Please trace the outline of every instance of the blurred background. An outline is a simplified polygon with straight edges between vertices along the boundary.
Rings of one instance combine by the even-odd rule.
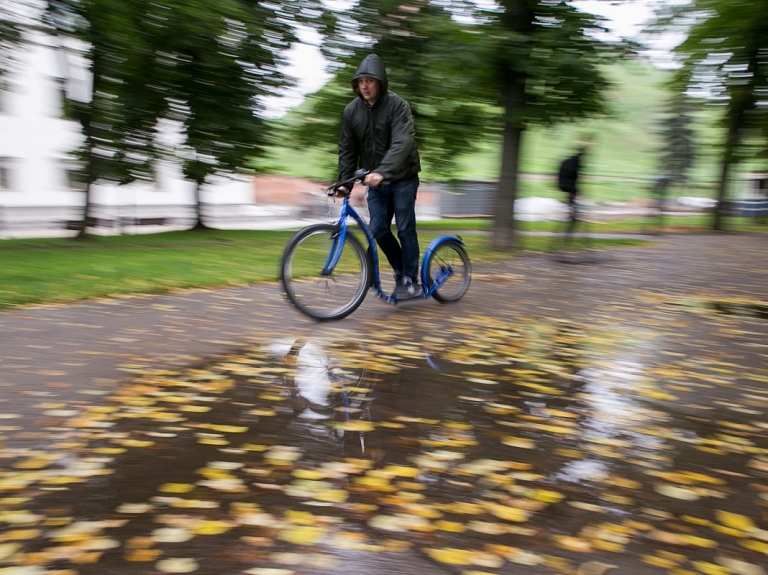
[[[421,217],[482,217],[493,220],[496,247],[512,245],[515,222],[507,217],[515,205],[520,219],[529,205],[554,207],[563,200],[553,181],[559,164],[586,137],[594,142],[584,161],[582,190],[588,202],[606,209],[643,210],[662,201],[673,210],[705,210],[713,228],[723,229],[726,216],[764,217],[768,212],[768,79],[767,0],[733,4],[725,0],[451,1],[294,0],[282,2],[230,0],[210,6],[188,0],[47,0],[0,0],[0,232],[1,236],[121,233],[171,228],[246,227],[313,216],[321,187],[336,178],[336,148],[341,111],[353,96],[348,80],[366,53],[377,52],[386,64],[391,88],[409,101],[415,118],[423,161]],[[661,199],[656,184],[661,177],[670,180]]]

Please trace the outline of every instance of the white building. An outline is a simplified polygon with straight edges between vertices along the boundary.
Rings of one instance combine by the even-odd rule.
[[[82,141],[79,124],[62,118],[63,98],[88,99],[90,92],[90,78],[86,63],[73,53],[59,49],[52,38],[41,33],[30,33],[28,43],[18,51],[17,65],[6,77],[6,88],[0,92],[0,231],[37,225],[50,228],[62,227],[65,220],[76,219],[84,204],[85,197],[81,187],[71,175],[74,165],[68,154]],[[91,198],[98,217],[116,222],[121,217],[171,217],[183,212],[188,214],[194,203],[194,184],[184,180],[179,166],[165,162],[159,165],[155,182],[140,182],[122,186],[107,183],[94,186]],[[251,178],[222,179],[203,190],[202,202],[212,204],[253,205],[253,183]]]

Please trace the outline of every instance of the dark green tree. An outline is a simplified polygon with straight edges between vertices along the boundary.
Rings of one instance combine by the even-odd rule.
[[[143,24],[152,31],[149,41],[158,57],[153,66],[153,88],[161,92],[167,105],[164,116],[177,123],[184,138],[183,144],[171,152],[181,164],[185,178],[194,183],[197,218],[196,229],[205,228],[201,207],[200,192],[213,176],[227,176],[247,171],[253,158],[261,155],[268,141],[269,125],[260,114],[263,107],[261,98],[276,93],[287,81],[279,69],[285,58],[285,52],[295,40],[295,22],[301,15],[302,2],[261,2],[254,0],[221,0],[213,3],[200,0],[158,0],[147,3]]]
[[[570,3],[541,0],[505,0],[499,3],[501,10],[492,9],[480,11],[476,17],[483,21],[483,41],[477,44],[479,52],[476,60],[484,65],[473,70],[482,73],[474,82],[486,89],[486,97],[499,105],[503,139],[501,176],[495,202],[493,244],[496,249],[514,248],[514,204],[517,194],[520,152],[526,127],[537,124],[554,124],[604,112],[603,92],[609,87],[601,66],[608,52],[607,45],[599,40],[596,35],[601,29],[601,18],[579,11]]]
[[[181,164],[184,176],[194,184],[197,228],[204,228],[200,197],[201,188],[215,176],[230,176],[247,170],[253,157],[260,155],[267,140],[268,126],[259,114],[263,105],[261,98],[279,90],[287,81],[279,70],[286,57],[286,50],[295,39],[296,25],[302,23],[323,27],[329,22],[322,12],[312,9],[320,0],[301,0],[269,3],[256,0],[126,0],[117,3],[106,0],[48,0],[46,16],[52,30],[63,38],[77,40],[88,63],[93,79],[93,93],[89,101],[68,102],[69,113],[81,123],[85,143],[76,154],[82,162],[86,189],[86,207],[82,234],[86,234],[92,184],[102,179],[125,183],[137,178],[150,178],[157,159],[168,156]],[[170,144],[157,137],[161,120],[170,120],[182,136],[182,143]]]
[[[3,86],[3,76],[10,70],[14,57],[15,52],[21,41],[21,32],[23,24],[29,19],[24,15],[23,4],[18,0],[0,0],[0,90]]]
[[[502,165],[494,211],[493,245],[505,250],[514,246],[514,204],[516,197],[520,153],[525,129],[531,125],[568,121],[603,112],[602,94],[608,85],[601,66],[610,50],[595,34],[601,30],[601,18],[579,11],[569,3],[552,0],[503,0],[492,4],[461,0],[448,2],[361,0],[345,12],[336,36],[326,44],[326,52],[344,65],[339,74],[348,79],[364,53],[377,52],[385,62],[393,87],[411,103],[420,137],[428,144],[422,147],[425,157],[449,169],[452,161],[483,138],[502,136]],[[328,100],[318,108],[323,114],[332,112],[335,119],[341,114],[341,102]],[[348,40],[353,37],[362,39],[357,45]],[[346,91],[344,97],[348,100],[352,92]]]
[[[663,140],[663,145],[661,149],[660,168],[661,173],[676,182],[681,183],[687,182],[687,172],[694,164],[696,156],[695,132],[693,128],[693,118],[689,113],[691,105],[688,98],[681,94],[674,94],[670,100],[667,112],[660,122],[660,133]]]
[[[677,89],[708,100],[714,105],[723,107],[722,121],[723,137],[717,203],[713,221],[713,229],[722,230],[730,173],[734,165],[745,158],[768,154],[768,47],[768,0],[755,0],[745,3],[736,3],[725,0],[693,0],[687,4],[667,10],[654,26],[655,30],[667,30],[671,27],[687,29],[687,37],[675,50],[684,64],[677,73]]]
[[[92,83],[90,98],[66,99],[65,114],[79,123],[83,137],[82,144],[71,153],[81,167],[80,176],[85,186],[84,209],[78,232],[78,238],[87,237],[92,220],[92,186],[100,181],[128,182],[152,177],[152,163],[156,156],[154,129],[161,106],[157,99],[152,99],[141,74],[154,58],[140,24],[141,6],[136,2],[113,3],[106,0],[48,0],[43,20],[52,34],[59,39],[60,49],[71,51],[88,62]]]
[[[421,0],[391,1],[377,1],[363,0],[353,9],[345,11],[333,35],[328,37],[323,47],[326,54],[336,65],[336,77],[316,94],[309,97],[305,109],[291,129],[291,138],[297,148],[309,145],[335,150],[339,135],[342,109],[354,97],[350,82],[355,70],[366,54],[374,52],[381,56],[386,66],[391,88],[408,100],[414,116],[422,159],[432,172],[449,178],[459,156],[468,153],[480,142],[494,114],[490,107],[467,94],[462,67],[472,65],[470,59],[464,59],[458,47],[471,41],[470,31],[454,20],[452,13],[442,6]],[[445,54],[452,54],[450,61]]]

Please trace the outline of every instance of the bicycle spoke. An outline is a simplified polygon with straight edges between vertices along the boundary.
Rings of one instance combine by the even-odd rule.
[[[468,289],[471,278],[471,269],[469,259],[462,245],[456,241],[447,241],[436,247],[430,256],[427,264],[427,275],[431,285],[444,278],[443,282],[434,293],[433,297],[441,302],[450,302],[459,300]]]
[[[339,319],[346,316],[359,306],[366,294],[368,278],[370,273],[364,251],[358,240],[353,235],[347,235],[346,240],[337,258],[330,258],[329,254],[338,246],[335,237],[338,227],[328,224],[319,224],[305,229],[297,233],[286,248],[281,264],[281,280],[287,296],[300,311],[316,319]],[[332,269],[324,273],[323,268],[335,261]]]

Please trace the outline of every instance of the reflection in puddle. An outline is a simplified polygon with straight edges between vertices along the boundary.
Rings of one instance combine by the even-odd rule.
[[[346,365],[338,359],[337,352],[309,339],[302,340],[284,340],[268,345],[264,350],[281,360],[288,369],[284,378],[286,386],[290,391],[299,418],[325,420],[343,414],[347,420],[353,414],[359,414],[365,407],[366,395],[372,388],[372,382],[366,380],[365,353],[360,346],[354,347],[358,355],[356,365]]]
[[[556,480],[598,482],[604,481],[610,474],[612,459],[602,460],[589,456],[590,446],[601,445],[607,446],[616,445],[632,446],[631,456],[638,457],[637,449],[641,447],[654,451],[661,448],[663,442],[657,438],[650,437],[645,434],[633,432],[629,424],[639,426],[646,417],[645,410],[633,398],[630,391],[636,388],[638,380],[642,375],[642,366],[636,363],[626,362],[618,362],[609,369],[603,368],[586,369],[581,373],[584,383],[580,393],[584,416],[582,424],[582,435],[587,445],[582,446],[584,458],[568,462],[555,476]]]
[[[245,572],[255,568],[337,572],[340,559],[354,553],[359,572],[365,572],[365,554],[413,554],[465,570],[550,574],[575,573],[581,559],[623,553],[632,558],[648,552],[646,545],[675,550],[684,536],[716,545],[689,545],[676,565],[682,569],[690,557],[713,562],[712,548],[731,543],[726,532],[711,529],[715,521],[710,502],[739,509],[757,523],[762,493],[747,464],[752,457],[767,468],[768,440],[755,430],[746,438],[705,443],[705,433],[681,430],[681,422],[648,399],[661,394],[648,388],[652,367],[626,354],[636,346],[637,332],[627,341],[615,333],[587,333],[561,321],[509,328],[487,322],[481,331],[457,323],[456,333],[430,337],[421,343],[398,344],[385,332],[366,340],[297,338],[266,341],[205,366],[180,372],[142,373],[105,406],[95,406],[66,427],[72,455],[65,473],[57,459],[19,458],[0,477],[0,489],[15,489],[1,527],[15,544],[15,563],[35,561],[67,569],[75,565],[79,575],[153,573],[184,565],[203,575]],[[16,523],[37,530],[25,540],[7,534]],[[759,550],[740,547],[740,558],[757,565]],[[87,482],[73,474],[76,468],[96,470]],[[704,458],[717,457],[717,466],[709,466]]]

